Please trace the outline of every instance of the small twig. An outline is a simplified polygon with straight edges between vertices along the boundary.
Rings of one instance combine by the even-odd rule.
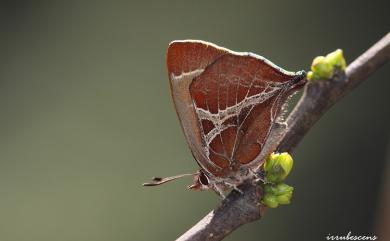
[[[278,146],[278,150],[292,152],[293,150],[309,130],[326,111],[332,106],[386,62],[390,57],[390,32],[379,41],[349,65],[346,70],[345,74],[336,74],[332,79],[316,81],[306,85],[303,95],[298,103],[286,120],[287,126],[282,135],[279,133],[275,139],[275,146]],[[263,215],[266,208],[258,203],[261,197],[261,189],[250,184],[246,184],[239,188],[245,192],[242,194],[232,191],[219,207],[213,210],[189,230],[176,240],[179,241],[203,241],[207,240],[214,241],[221,240],[233,231],[242,225],[260,219]]]
[[[278,150],[291,152],[309,130],[326,111],[354,88],[368,77],[372,73],[384,64],[390,57],[390,33],[389,33],[355,60],[347,67],[345,75],[336,75],[331,79],[323,81],[318,81],[308,84],[305,88],[303,95],[298,103],[287,119],[288,129],[279,145]]]

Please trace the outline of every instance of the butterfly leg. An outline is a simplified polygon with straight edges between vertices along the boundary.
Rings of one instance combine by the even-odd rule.
[[[211,189],[219,196],[222,198],[220,199],[225,199],[226,197],[222,190],[216,185],[214,185],[216,184],[212,185]]]
[[[224,182],[224,184],[230,188],[234,188],[233,189],[241,194],[245,193],[241,190],[241,189],[237,187],[237,185],[227,182]]]
[[[233,189],[237,191],[238,192],[243,195],[245,193],[235,185],[233,185]]]
[[[260,182],[266,184],[271,182],[268,182],[264,176],[264,174],[263,173],[259,173],[254,171],[251,169],[249,169],[249,171],[254,177],[254,184],[259,184]]]

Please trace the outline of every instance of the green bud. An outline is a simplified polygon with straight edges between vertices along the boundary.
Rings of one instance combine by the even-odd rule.
[[[311,71],[309,71],[306,76],[307,80],[312,80],[313,78],[313,72]]]
[[[276,195],[282,195],[286,194],[291,193],[293,192],[294,188],[284,183],[282,183],[275,185],[273,188],[273,193]]]
[[[329,53],[326,57],[322,56],[315,57],[312,63],[311,68],[312,71],[308,72],[307,77],[307,79],[312,81],[320,79],[328,79],[332,77],[335,71],[336,67],[344,71],[346,68],[346,62],[344,57],[343,56],[343,52],[341,49],[337,49],[336,51]]]
[[[307,80],[312,81],[320,79],[320,77],[315,72],[311,71],[310,70],[307,74]]]
[[[276,208],[280,204],[289,204],[291,199],[294,188],[281,182],[286,178],[290,172],[293,166],[293,161],[292,156],[285,152],[286,153],[272,153],[266,160],[263,167],[265,174],[266,180],[272,183],[267,183],[263,184],[263,188],[264,194],[262,199],[262,203],[267,206],[271,208]]]
[[[274,208],[278,207],[279,203],[276,201],[276,197],[270,194],[263,196],[262,203],[268,207],[270,208]]]
[[[287,193],[283,195],[276,196],[275,198],[278,203],[278,204],[287,205],[285,204],[290,204],[290,203],[292,196],[292,191],[291,193]]]
[[[323,78],[325,79],[330,78],[333,74],[333,66],[328,62],[326,60],[324,56],[319,56],[315,58],[312,63],[311,70],[318,75],[319,78]]]
[[[281,182],[287,177],[291,170],[293,165],[293,160],[291,156],[287,153],[286,152],[284,153],[273,153],[269,156],[264,164],[264,169],[266,176],[267,181],[269,181],[273,183],[279,183]]]
[[[281,183],[275,186],[276,191],[274,192],[276,196],[276,201],[280,204],[289,204],[291,199],[294,188],[284,183]]]
[[[279,195],[283,195],[287,193],[293,193],[291,192],[295,189],[294,188],[284,183],[280,183],[275,185],[271,184],[265,184],[264,187],[264,191],[266,194]]]
[[[333,66],[337,66],[338,67],[342,70],[345,70],[346,68],[346,62],[344,57],[343,56],[343,52],[341,49],[337,49],[337,50],[333,52],[328,54],[325,58],[327,62]]]
[[[272,208],[276,207],[280,204],[289,204],[291,200],[294,188],[284,183],[280,183],[276,185],[268,184],[264,184],[264,195],[262,201],[262,203],[269,207],[273,207]]]

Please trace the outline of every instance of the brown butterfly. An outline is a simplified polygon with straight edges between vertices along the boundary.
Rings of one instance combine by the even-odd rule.
[[[144,183],[144,186],[155,186],[189,175],[194,176],[194,182],[188,189],[200,190],[211,189],[224,198],[223,192],[231,187],[235,189],[246,180],[257,178],[259,170],[265,159],[276,148],[269,137],[271,131],[279,125],[278,118],[284,105],[289,97],[306,83],[305,71],[289,72],[284,70],[263,57],[248,52],[235,52],[204,41],[192,40],[170,42],[167,53],[167,65],[172,96],[178,117],[187,141],[193,155],[201,169],[193,174],[186,174],[165,178],[154,178],[151,183]]]

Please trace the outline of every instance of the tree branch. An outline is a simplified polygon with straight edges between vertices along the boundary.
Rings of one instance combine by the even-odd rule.
[[[349,65],[344,73],[338,73],[332,79],[315,81],[309,83],[305,86],[303,95],[298,103],[286,120],[287,126],[281,132],[271,135],[273,139],[278,151],[285,151],[292,152],[304,136],[323,114],[332,106],[386,62],[390,57],[390,32]],[[243,190],[243,194],[233,191],[222,202],[220,206],[213,210],[184,234],[176,240],[179,241],[203,241],[207,240],[214,241],[221,240],[233,231],[242,225],[260,219],[267,208],[259,204],[261,197],[262,191],[260,187],[249,184],[245,184],[239,189]]]

